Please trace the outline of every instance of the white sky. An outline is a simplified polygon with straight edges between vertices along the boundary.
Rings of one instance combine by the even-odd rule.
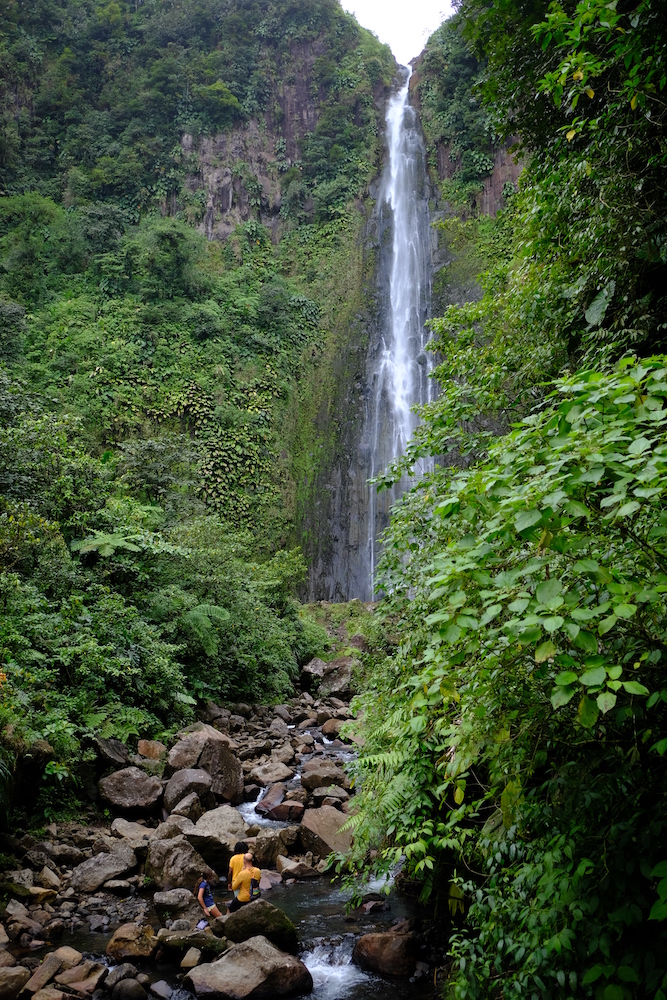
[[[360,24],[374,32],[383,43],[389,44],[398,62],[405,65],[420,53],[428,37],[452,12],[451,0],[342,0],[342,6],[355,15]]]

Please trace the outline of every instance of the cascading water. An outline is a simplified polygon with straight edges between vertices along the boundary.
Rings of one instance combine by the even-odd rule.
[[[410,68],[405,68],[406,81],[390,100],[386,117],[389,160],[383,183],[381,213],[389,206],[392,216],[392,242],[389,275],[389,309],[385,309],[379,339],[370,353],[369,370],[371,391],[366,419],[366,439],[370,447],[370,478],[379,475],[393,459],[402,455],[418,421],[411,408],[429,402],[434,392],[433,381],[428,377],[432,366],[430,357],[425,349],[429,336],[425,323],[430,303],[431,253],[425,151],[416,113],[409,103]],[[367,597],[372,597],[378,553],[378,535],[387,524],[390,506],[405,490],[410,482],[405,478],[389,491],[377,494],[375,487],[370,487],[367,550]],[[415,469],[415,475],[424,474],[426,465]]]

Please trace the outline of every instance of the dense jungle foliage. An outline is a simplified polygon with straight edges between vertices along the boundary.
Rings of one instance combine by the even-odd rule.
[[[518,135],[527,165],[519,190],[489,235],[489,226],[473,218],[454,220],[466,238],[495,253],[478,302],[453,307],[432,323],[441,395],[425,410],[423,425],[408,455],[379,482],[391,482],[421,454],[438,457],[437,468],[399,502],[385,540],[381,580],[387,594],[381,612],[395,644],[361,701],[366,742],[356,769],[362,806],[355,818],[355,870],[388,870],[404,856],[403,877],[414,878],[451,926],[448,994],[457,998],[664,998],[667,994],[667,476],[667,323],[666,106],[667,8],[656,0],[556,2],[461,0],[454,25],[483,66],[477,92],[492,128],[500,138]],[[443,76],[421,86],[437,97]]]
[[[331,0],[293,5],[286,2],[46,2],[8,4],[0,44],[2,111],[0,230],[0,592],[0,722],[3,758],[9,766],[38,742],[50,758],[41,789],[32,799],[38,817],[75,803],[86,762],[94,756],[94,737],[158,736],[191,719],[197,700],[279,700],[290,693],[302,662],[327,648],[327,632],[294,600],[307,568],[294,536],[298,486],[313,460],[313,436],[303,424],[327,388],[328,358],[336,353],[335,314],[342,316],[340,280],[354,299],[343,256],[353,261],[360,216],[348,207],[379,166],[381,106],[372,96],[389,84],[394,65],[392,54]],[[242,130],[254,120],[260,134],[277,135],[275,169],[294,212],[282,212],[272,242],[262,195],[250,199],[251,215],[225,243],[210,242],[194,228],[205,206],[196,156],[200,138]],[[297,72],[318,119],[313,132],[294,136],[302,160],[287,160],[281,132],[283,81]],[[237,192],[262,192],[257,176],[232,164]],[[186,155],[180,141],[185,132],[194,138]]]

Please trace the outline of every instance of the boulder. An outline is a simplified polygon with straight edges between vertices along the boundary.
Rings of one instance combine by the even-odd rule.
[[[200,876],[206,865],[204,859],[183,835],[166,840],[150,840],[145,867],[145,874],[152,879],[158,888],[164,890],[194,885],[195,879]]]
[[[266,815],[268,819],[275,821],[286,822],[293,824],[299,823],[304,815],[305,805],[297,801],[285,801],[273,807]]]
[[[295,760],[295,754],[294,750],[288,741],[281,746],[273,749],[271,755],[273,759],[279,761],[285,765],[292,766]]]
[[[111,825],[111,834],[116,837],[139,842],[149,839],[152,832],[151,829],[139,823],[134,822],[119,817],[114,819]]]
[[[307,766],[303,770],[301,777],[301,783],[303,787],[309,790],[324,786],[333,785],[344,786],[348,781],[347,775],[336,765],[325,760],[321,761],[309,761]]]
[[[188,922],[190,929],[194,929],[199,919],[203,918],[203,912],[194,894],[188,889],[184,887],[155,893],[153,897],[153,904],[161,920],[172,919],[182,919]]]
[[[213,779],[211,790],[216,797],[237,804],[243,801],[243,792],[244,778],[241,763],[228,747],[226,743],[218,739],[208,738],[203,747],[198,766],[208,772]]]
[[[295,926],[282,910],[262,898],[229,915],[225,922],[225,935],[231,942],[240,943],[260,934],[283,951],[293,954],[298,952],[298,939]]]
[[[62,1000],[65,995],[63,992],[53,987],[45,987],[33,994],[33,1000]]]
[[[249,776],[254,782],[260,785],[265,786],[284,781],[293,777],[294,771],[282,762],[275,760],[271,760],[265,764],[260,765],[252,769]]]
[[[323,677],[318,686],[318,694],[321,699],[334,695],[340,695],[347,698],[353,694],[352,669],[353,660],[349,657],[341,657],[336,660],[329,662],[326,666]]]
[[[296,958],[282,953],[264,937],[258,936],[232,947],[216,962],[199,966],[191,970],[185,978],[185,982],[198,996],[214,1000],[242,1000],[246,998],[299,996],[308,993],[313,989],[312,977],[305,965]]]
[[[83,957],[81,952],[69,946],[62,946],[53,953],[61,960],[61,969],[65,970],[73,968],[80,964]]]
[[[201,959],[201,953],[200,949],[194,947],[190,947],[181,961],[180,965],[181,969],[188,970],[197,966]]]
[[[80,993],[92,994],[97,987],[104,981],[108,972],[107,966],[93,961],[88,961],[59,975],[55,978],[57,983],[66,985],[70,990]]]
[[[167,767],[169,772],[175,772],[182,769],[187,769],[196,767],[201,754],[205,738],[200,734],[192,734],[180,740],[170,749],[167,759]]]
[[[284,881],[288,879],[302,880],[319,877],[319,872],[310,865],[305,862],[290,859],[283,856],[279,856],[276,860],[276,866]]]
[[[26,869],[7,872],[0,876],[0,889],[10,895],[16,897],[27,898],[30,894],[30,890],[34,884],[34,872],[29,868],[24,868]]]
[[[245,823],[239,812],[231,805],[225,804],[207,812],[198,820],[193,830],[187,834],[188,841],[215,870],[225,872],[237,841],[245,839]]]
[[[325,857],[331,852],[345,853],[350,849],[352,838],[351,831],[344,832],[339,830],[348,818],[333,806],[323,806],[315,809],[307,809],[304,814],[300,829],[301,840],[306,851],[310,850],[321,857]]]
[[[61,880],[49,867],[45,866],[35,877],[35,880],[39,886],[57,891],[61,888]]]
[[[216,957],[223,953],[228,947],[227,940],[223,937],[218,937],[206,930],[180,931],[163,928],[158,932],[158,939],[161,946],[181,951],[195,947],[201,952]]]
[[[196,823],[203,813],[203,808],[201,802],[197,793],[191,792],[182,799],[171,811],[171,816],[183,816],[190,820],[192,823]]]
[[[129,761],[129,752],[127,747],[120,741],[112,738],[107,740],[97,736],[96,741],[100,758],[107,764],[115,768],[122,768],[126,767]]]
[[[150,760],[161,760],[167,755],[167,748],[162,742],[155,740],[151,740],[139,739],[137,749],[139,755]]]
[[[42,963],[35,970],[32,975],[23,988],[25,992],[33,994],[42,989],[51,981],[60,970],[62,965],[62,959],[55,953],[51,953],[45,957]]]
[[[417,948],[416,936],[412,933],[398,933],[392,931],[380,933],[365,934],[356,942],[353,953],[354,962],[366,970],[393,977],[406,977],[411,976],[415,968]]]
[[[137,858],[130,845],[121,841],[112,854],[105,853],[94,855],[75,868],[70,878],[70,887],[79,892],[94,892],[107,881],[129,873],[137,866]]]
[[[169,780],[164,792],[164,806],[169,811],[188,794],[195,792],[201,798],[205,797],[212,787],[212,778],[208,772],[199,768],[185,768],[175,772]]]
[[[274,867],[278,856],[288,854],[291,846],[296,842],[298,835],[298,827],[290,827],[279,830],[265,827],[260,830],[256,837],[253,851],[257,865],[261,868]]]
[[[334,738],[339,735],[341,728],[345,724],[345,720],[336,718],[331,718],[322,724],[322,734],[328,738]]]
[[[29,970],[21,966],[12,966],[0,968],[0,1000],[13,1000],[22,989],[31,977]]]
[[[320,787],[314,788],[312,792],[312,797],[316,805],[322,805],[324,800],[334,798],[340,801],[341,803],[349,800],[349,794],[344,788],[334,785]]]
[[[112,994],[112,1000],[146,1000],[147,994],[143,986],[135,978],[123,978],[113,987]]]
[[[191,820],[181,815],[175,815],[171,814],[165,822],[159,825],[152,835],[152,840],[165,840],[189,833],[194,829],[194,825]]]
[[[162,783],[157,777],[149,775],[139,768],[133,766],[127,767],[101,779],[98,783],[100,797],[114,809],[122,812],[135,813],[150,813],[156,806],[162,796]]]
[[[158,946],[158,939],[155,935],[152,927],[147,924],[126,923],[117,928],[107,946],[106,951],[107,956],[117,962],[130,958],[149,958],[153,956]]]
[[[265,815],[270,812],[272,808],[282,802],[285,796],[285,786],[280,782],[268,787],[265,794],[255,807],[255,811],[263,815]]]
[[[135,978],[138,973],[138,969],[131,963],[123,963],[113,968],[105,981],[105,986],[106,990],[112,990],[117,983],[124,979],[128,979]]]
[[[308,691],[316,688],[323,677],[327,664],[321,659],[316,657],[302,667],[300,675],[300,681],[302,688]]]

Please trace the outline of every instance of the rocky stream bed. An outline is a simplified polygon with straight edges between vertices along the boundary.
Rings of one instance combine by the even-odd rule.
[[[348,848],[352,834],[342,828],[348,816],[352,791],[343,765],[354,756],[354,743],[340,737],[340,729],[351,716],[348,700],[349,671],[343,663],[325,676],[316,700],[307,691],[288,704],[271,707],[240,705],[227,710],[209,702],[197,723],[180,732],[171,749],[156,741],[139,740],[136,755],[120,742],[99,740],[97,794],[113,821],[49,825],[43,838],[6,836],[3,850],[18,863],[0,876],[5,898],[0,927],[0,1000],[65,1000],[69,997],[116,1000],[166,1000],[308,996],[322,1000],[430,997],[435,969],[444,957],[434,943],[434,925],[423,926],[414,900],[393,889],[388,899],[370,885],[361,905],[347,914],[348,895],[327,871],[327,855]],[[193,894],[196,879],[206,865],[222,878],[214,892],[224,914],[227,864],[237,840],[247,841],[262,872],[262,898],[232,915],[211,920],[203,930],[196,927],[204,915]]]

